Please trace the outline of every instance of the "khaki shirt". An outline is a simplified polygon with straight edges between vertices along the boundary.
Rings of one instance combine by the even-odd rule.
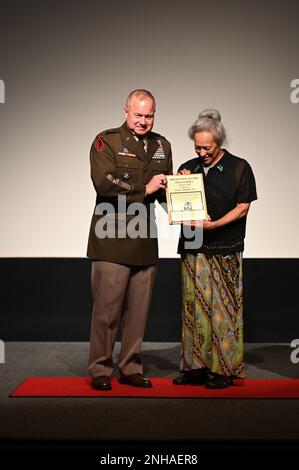
[[[158,248],[156,236],[150,238],[149,233],[155,234],[156,226],[153,210],[150,205],[156,201],[165,202],[165,190],[160,190],[150,195],[145,196],[146,185],[155,174],[172,174],[172,156],[170,143],[161,135],[151,132],[147,135],[147,152],[143,147],[141,142],[137,141],[125,123],[121,127],[104,131],[95,138],[90,151],[91,176],[97,195],[95,208],[91,222],[87,252],[87,256],[92,259],[113,262],[128,265],[145,265],[156,264],[158,257]],[[129,223],[139,213],[128,215],[125,210],[119,208],[117,199],[119,195],[125,196],[126,207],[132,203],[143,203],[145,208],[147,227],[146,234],[131,239],[123,230],[119,231],[120,222],[127,227]],[[110,203],[116,213],[112,215],[115,232],[113,237],[100,238],[97,234],[103,217],[107,220],[107,215],[102,213],[103,203]]]

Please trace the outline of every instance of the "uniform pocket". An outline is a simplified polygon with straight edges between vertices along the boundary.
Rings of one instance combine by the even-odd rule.
[[[135,157],[121,157],[119,156],[116,160],[115,164],[117,177],[121,178],[123,180],[128,182],[129,183],[133,181],[137,183],[138,177],[139,163]]]
[[[167,162],[165,158],[165,160],[160,159],[162,160],[152,160],[149,165],[148,167],[150,171],[154,174],[165,173],[167,173]]]

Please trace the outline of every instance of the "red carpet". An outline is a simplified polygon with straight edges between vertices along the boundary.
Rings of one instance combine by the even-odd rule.
[[[177,386],[173,385],[171,378],[152,378],[153,388],[147,389],[118,384],[117,378],[112,378],[112,385],[113,387],[111,391],[101,391],[93,390],[90,386],[91,379],[86,377],[48,377],[46,378],[29,378],[22,383],[15,391],[10,394],[10,397],[140,397],[144,398],[149,397],[174,398],[299,398],[299,379],[240,379],[235,381],[235,385],[221,390],[208,390],[203,386],[193,385]]]

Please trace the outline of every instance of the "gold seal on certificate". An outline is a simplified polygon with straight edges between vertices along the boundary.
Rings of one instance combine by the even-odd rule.
[[[173,175],[167,176],[167,182],[166,193],[168,209],[169,223],[172,224],[179,224],[188,221],[195,220],[193,221],[207,219],[207,211],[205,194],[203,176],[200,172],[199,174],[177,175]]]

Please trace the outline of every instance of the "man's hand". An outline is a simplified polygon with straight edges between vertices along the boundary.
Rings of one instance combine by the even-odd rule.
[[[159,190],[160,189],[165,189],[166,187],[166,177],[164,174],[160,174],[152,177],[152,178],[146,186],[146,191],[145,195],[148,195],[153,193]]]

